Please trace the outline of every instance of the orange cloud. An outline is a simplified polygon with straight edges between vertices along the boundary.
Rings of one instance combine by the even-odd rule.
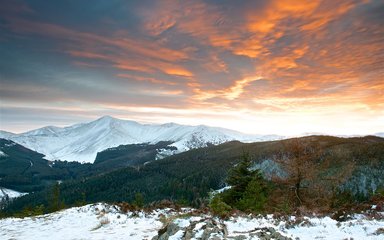
[[[177,67],[174,67],[170,68],[164,69],[164,72],[170,75],[173,75],[187,77],[192,77],[193,75],[193,73],[187,70],[180,67],[176,68]]]
[[[195,93],[194,98],[200,101],[202,101],[213,98],[223,98],[229,100],[234,100],[240,97],[246,87],[251,83],[259,80],[263,78],[260,76],[253,76],[251,77],[247,77],[233,82],[232,85],[226,88],[212,91],[205,91],[201,89],[200,90],[201,85],[193,85],[191,86],[195,87],[194,92]]]

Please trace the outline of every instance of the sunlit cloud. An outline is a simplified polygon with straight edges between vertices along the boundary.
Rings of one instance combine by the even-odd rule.
[[[0,65],[2,111],[1,128],[15,130],[23,128],[21,122],[13,124],[17,119],[26,119],[30,116],[38,116],[39,108],[46,119],[43,125],[49,121],[48,114],[72,116],[55,118],[60,124],[71,123],[70,119],[89,120],[105,114],[146,122],[160,122],[175,121],[186,124],[210,124],[255,133],[270,133],[297,134],[302,132],[351,133],[370,133],[384,130],[384,57],[383,2],[378,0],[361,1],[353,0],[332,1],[326,0],[267,0],[227,2],[198,0],[194,1],[165,0],[148,3],[141,1],[119,1],[93,8],[86,7],[81,15],[75,10],[85,4],[80,2],[70,7],[65,1],[57,4],[21,0],[8,2],[0,7],[0,39],[3,56]],[[61,3],[74,12],[73,17],[60,11]],[[34,117],[36,125],[39,117]]]

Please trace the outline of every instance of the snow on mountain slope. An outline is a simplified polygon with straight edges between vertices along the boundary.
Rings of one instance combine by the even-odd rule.
[[[94,162],[97,153],[108,148],[114,147],[125,144],[148,143],[156,143],[160,141],[170,141],[174,143],[171,145],[177,147],[179,152],[185,151],[193,148],[204,147],[208,144],[218,144],[233,140],[237,140],[245,142],[271,140],[280,139],[281,137],[273,135],[264,136],[260,135],[249,135],[226,129],[221,128],[209,127],[201,125],[197,126],[189,126],[172,123],[162,124],[142,124],[133,121],[116,119],[109,116],[105,116],[89,123],[82,123],[63,128],[51,126],[45,127],[20,134],[16,134],[0,131],[0,138],[11,140],[35,151],[45,154],[47,159],[52,160],[61,160],[85,162]]]
[[[0,188],[0,203],[2,199],[7,197],[7,195],[9,199],[16,198],[24,195],[28,193],[24,193],[20,192],[14,190],[1,187]]]
[[[9,132],[1,130],[0,131],[0,138],[8,139],[9,138],[17,136],[18,135],[10,132]]]

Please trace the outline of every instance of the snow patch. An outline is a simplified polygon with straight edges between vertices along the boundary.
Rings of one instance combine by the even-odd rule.
[[[0,201],[7,197],[7,195],[9,199],[11,199],[15,198],[28,194],[28,193],[19,192],[14,190],[1,187],[0,188]]]
[[[168,240],[182,240],[182,238],[184,234],[185,233],[181,230],[178,231],[173,235],[168,238]]]
[[[4,152],[0,150],[0,158],[3,157],[3,158],[8,157],[8,155],[4,153]]]

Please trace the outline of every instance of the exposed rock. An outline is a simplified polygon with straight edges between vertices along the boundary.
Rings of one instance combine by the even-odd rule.
[[[256,228],[250,231],[244,232],[242,232],[240,233],[249,234],[249,236],[255,236],[259,238],[257,239],[264,240],[292,240],[291,238],[283,236],[277,231],[273,228],[272,227],[268,228],[264,227],[265,228]],[[246,235],[239,235],[237,236],[229,239],[237,239],[235,240],[247,239]]]
[[[182,239],[189,240],[191,239],[212,240],[230,239],[237,240],[243,240],[248,238],[248,236],[253,236],[259,239],[264,240],[293,240],[290,238],[282,235],[272,227],[268,228],[256,228],[252,230],[244,232],[237,232],[232,236],[228,236],[227,228],[225,224],[211,217],[207,217],[197,221],[191,221],[190,225],[185,227],[181,227],[176,224],[172,222],[168,224],[163,228],[158,231],[158,236],[156,236],[151,240],[167,240],[176,233],[180,230],[182,230],[184,234]],[[197,223],[199,225],[197,228]]]
[[[169,223],[164,227],[158,231],[158,235],[152,238],[152,240],[168,240],[169,237],[173,235],[180,230],[180,227],[176,224],[172,222],[170,223]]]

